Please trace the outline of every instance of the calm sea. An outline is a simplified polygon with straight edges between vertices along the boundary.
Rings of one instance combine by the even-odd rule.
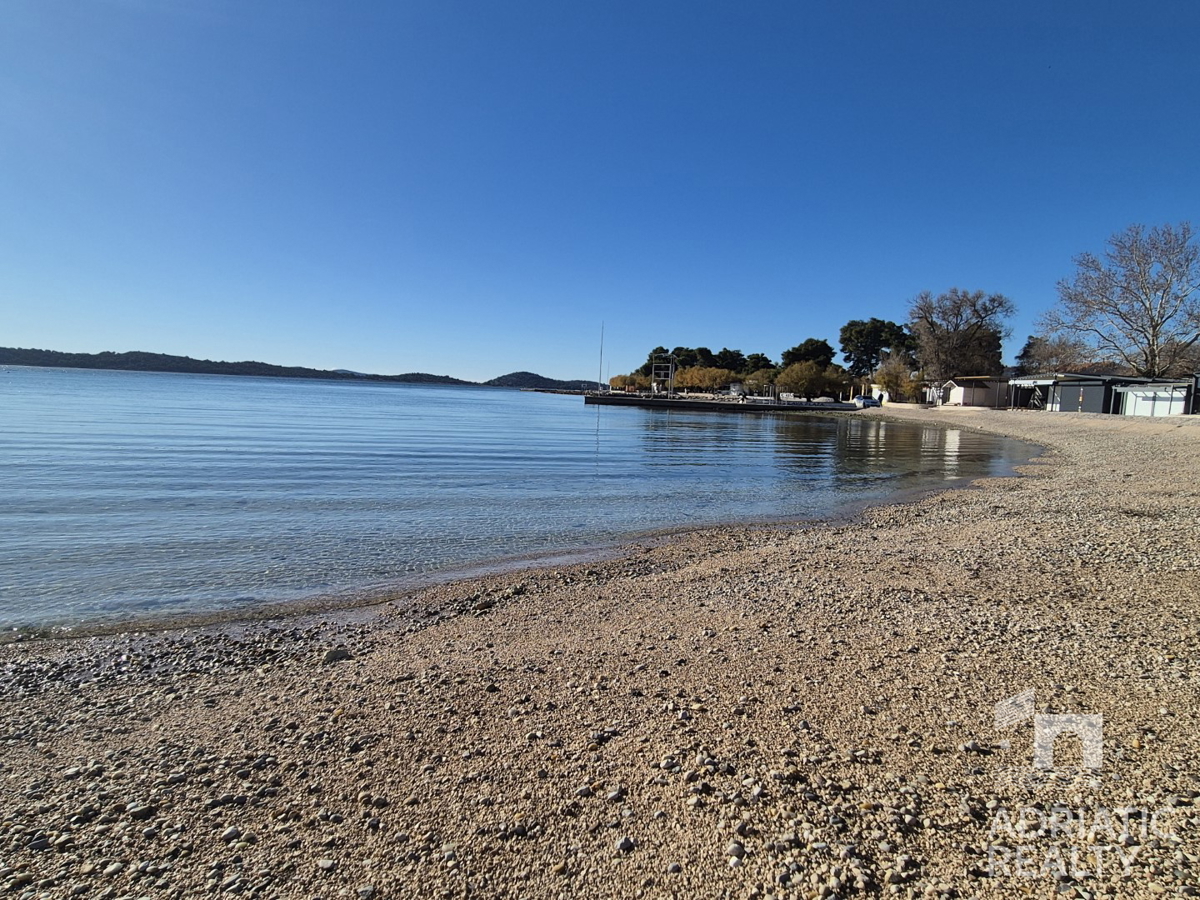
[[[575,553],[645,532],[729,522],[828,516],[846,508],[959,478],[1005,473],[1030,454],[1026,446],[968,432],[857,419],[688,413],[584,406],[582,398],[492,389],[9,367],[0,367],[0,627],[56,625],[234,609],[261,603],[368,593],[507,559]]]

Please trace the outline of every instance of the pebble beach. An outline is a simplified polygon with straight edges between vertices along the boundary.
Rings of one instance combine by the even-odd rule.
[[[362,609],[265,621],[10,642],[0,647],[0,894],[17,898],[512,898],[1130,897],[1197,896],[1200,871],[1200,417],[1152,419],[1014,411],[888,409],[870,414],[989,431],[1045,448],[1014,477],[989,479],[834,522],[719,528],[630,544],[608,559],[443,584]],[[999,723],[995,705],[1032,690],[1035,714],[1103,716],[1103,764],[1084,768],[1080,738],[1060,737],[1052,769],[1035,769],[1033,717]]]

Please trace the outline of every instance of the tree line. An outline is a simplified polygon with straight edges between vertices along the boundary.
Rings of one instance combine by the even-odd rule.
[[[1004,373],[1003,342],[1012,334],[1006,323],[1017,311],[1014,302],[1003,294],[954,287],[937,295],[925,290],[910,301],[904,324],[877,318],[849,320],[838,332],[842,364],[834,364],[835,350],[826,340],[811,337],[782,352],[778,362],[762,352],[746,354],[731,348],[654,347],[641,367],[610,380],[613,388],[649,390],[673,364],[675,388],[717,391],[739,381],[749,392],[787,391],[810,398],[826,394],[837,395],[869,380],[896,398],[917,398],[923,384],[967,376],[998,376]],[[1074,258],[1075,275],[1057,283],[1058,303],[1038,320],[1039,333],[1029,337],[1017,358],[1016,374],[1097,371],[1161,378],[1200,372],[1200,250],[1189,222],[1148,229],[1136,224],[1112,236],[1102,258],[1086,252]]]
[[[848,393],[869,378],[897,397],[915,394],[919,368],[934,373],[968,370],[972,374],[993,374],[1002,369],[1001,344],[1004,334],[1000,318],[1012,313],[1012,303],[1002,296],[953,289],[936,297],[926,292],[914,299],[907,324],[875,318],[849,321],[838,332],[843,365],[833,362],[838,351],[825,339],[809,338],[781,352],[778,363],[764,353],[743,354],[741,350],[655,346],[643,365],[629,374],[613,377],[609,383],[616,389],[664,389],[667,373],[673,370],[675,389],[717,391],[739,382],[751,393],[790,392],[807,398]]]

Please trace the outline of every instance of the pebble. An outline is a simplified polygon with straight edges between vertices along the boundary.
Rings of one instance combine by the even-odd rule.
[[[1178,841],[1127,839],[1138,848],[1129,890],[1193,896],[1196,740],[1181,724],[1197,718],[1193,664],[1200,647],[1192,577],[1200,568],[1197,454],[1162,436],[1120,445],[1154,491],[1086,470],[1101,458],[1072,444],[1079,461],[1023,482],[992,482],[892,508],[866,510],[863,522],[750,531],[733,527],[679,540],[685,549],[640,548],[603,568],[601,581],[548,580],[525,600],[484,618],[457,615],[492,589],[437,588],[415,608],[441,610],[442,622],[410,631],[403,603],[303,625],[290,621],[0,647],[0,889],[5,897],[280,896],[455,896],[540,895],[794,897],[988,895],[1008,889],[982,880],[990,819],[1025,796],[997,776],[1013,765],[1027,778],[1031,724],[992,734],[991,704],[1029,685],[1044,712],[1105,712],[1106,744],[1101,788],[1040,785],[1049,802],[1165,805],[1185,824]],[[1083,883],[1073,893],[1118,896],[1126,883]],[[316,669],[334,643],[357,665]],[[397,615],[400,627],[359,627],[349,619]],[[1038,417],[1007,413],[1001,419],[1036,433]],[[726,866],[711,865],[724,840]]]

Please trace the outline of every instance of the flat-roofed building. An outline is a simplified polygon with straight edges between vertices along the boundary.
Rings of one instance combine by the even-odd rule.
[[[1199,375],[1179,380],[1143,378],[1132,376],[1067,373],[1051,373],[1013,378],[1009,383],[1009,406],[1016,408],[1029,408],[1053,411],[1138,415],[1172,415],[1197,413],[1200,392]]]

